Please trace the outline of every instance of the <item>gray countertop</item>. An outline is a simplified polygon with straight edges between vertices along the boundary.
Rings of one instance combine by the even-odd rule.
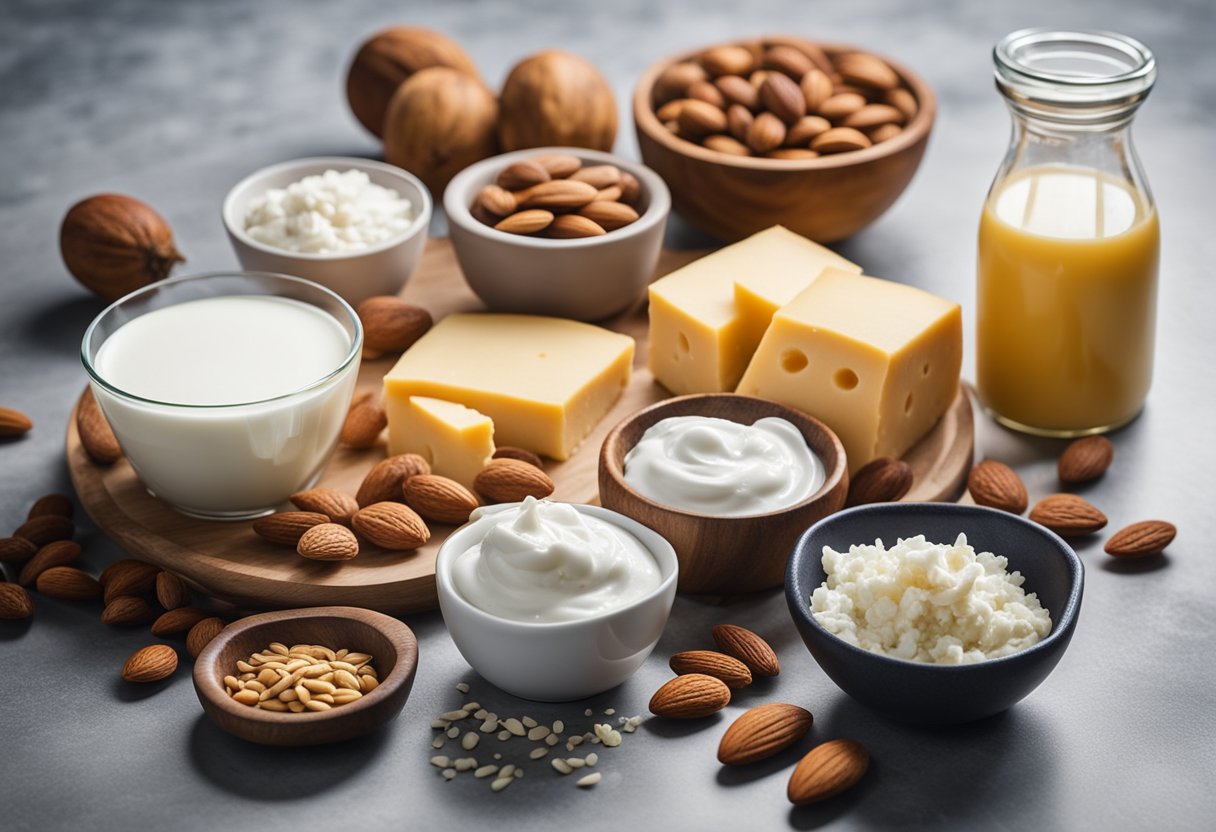
[[[432,716],[473,697],[493,710],[582,725],[584,706],[519,703],[480,680],[457,654],[437,614],[408,617],[422,644],[417,684],[401,718],[379,735],[321,751],[251,747],[222,733],[201,714],[187,672],[145,690],[118,681],[120,665],[149,635],[101,626],[98,606],[41,599],[31,623],[0,622],[0,829],[16,830],[391,828],[609,829],[834,828],[1173,830],[1208,828],[1216,809],[1216,661],[1216,560],[1211,555],[1216,467],[1212,448],[1214,307],[1211,152],[1216,134],[1216,16],[1209,0],[1164,3],[1033,0],[1014,2],[566,2],[208,2],[5,0],[0,15],[0,401],[31,414],[37,426],[25,439],[0,445],[0,529],[16,527],[35,496],[70,489],[61,447],[67,414],[85,379],[76,353],[81,333],[102,305],[67,276],[57,253],[57,226],[69,204],[108,189],[145,198],[168,218],[194,272],[235,266],[219,218],[220,199],[233,182],[262,165],[308,154],[376,155],[378,148],[348,114],[341,87],[346,62],[363,35],[394,21],[427,25],[455,36],[496,84],[516,58],[556,45],[587,55],[613,80],[623,114],[618,152],[637,155],[626,105],[633,81],[650,62],[668,53],[744,33],[793,32],[870,46],[919,70],[939,94],[940,113],[927,156],[912,186],[887,215],[841,248],[870,273],[905,280],[963,302],[971,347],[975,232],[980,204],[1007,142],[1008,119],[991,82],[990,47],[1005,32],[1028,25],[1106,27],[1136,36],[1155,49],[1161,68],[1157,89],[1137,119],[1136,141],[1160,208],[1164,237],[1156,381],[1143,416],[1116,436],[1117,463],[1105,479],[1085,492],[1111,516],[1113,525],[1158,516],[1177,522],[1181,534],[1166,556],[1135,567],[1112,563],[1094,540],[1078,547],[1088,569],[1084,605],[1072,647],[1044,685],[1010,712],[977,724],[943,731],[905,727],[879,718],[838,691],[801,647],[778,591],[721,608],[681,597],[655,654],[631,681],[587,704],[627,715],[643,713],[673,651],[707,645],[712,624],[732,620],[770,636],[783,660],[782,676],[749,689],[720,717],[687,725],[648,721],[619,748],[600,752],[604,782],[587,793],[535,762],[524,779],[499,795],[467,775],[449,784],[429,765]],[[871,749],[873,768],[857,790],[821,806],[791,810],[784,791],[797,751],[744,770],[724,770],[714,760],[719,734],[741,708],[766,701],[798,702],[815,713],[814,739],[853,736]],[[1035,497],[1053,490],[1056,443],[1014,437],[982,420],[976,453],[1015,463]],[[97,571],[122,553],[84,518],[79,536],[87,566]],[[674,222],[674,245],[706,243]],[[460,680],[473,685],[469,698],[453,689]]]

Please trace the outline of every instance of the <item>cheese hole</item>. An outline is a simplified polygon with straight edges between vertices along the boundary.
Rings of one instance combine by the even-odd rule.
[[[784,351],[781,356],[780,361],[782,369],[791,374],[799,372],[806,368],[809,362],[808,358],[805,353],[797,349],[791,348]]]
[[[688,354],[690,351],[690,344],[686,335],[681,332],[678,336],[678,344],[679,352],[683,354]]]
[[[846,368],[842,368],[836,372],[833,379],[836,386],[843,390],[852,390],[858,385],[859,379],[856,373],[850,369]]]
[[[913,394],[908,394],[904,404],[904,410],[905,414],[910,414],[913,404]]]

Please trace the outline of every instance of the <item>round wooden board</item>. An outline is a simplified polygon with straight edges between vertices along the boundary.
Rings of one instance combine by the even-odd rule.
[[[205,593],[250,609],[340,605],[358,606],[397,615],[436,609],[435,553],[453,527],[433,526],[430,542],[414,552],[393,552],[366,546],[356,559],[338,564],[312,562],[299,557],[289,548],[273,545],[254,535],[248,522],[215,522],[186,517],[148,494],[125,458],[110,467],[94,465],[81,446],[74,419],[70,419],[65,446],[68,467],[80,501],[99,528],[135,556],[177,573]],[[589,503],[597,501],[598,450],[610,428],[630,413],[669,396],[644,367],[647,315],[642,305],[603,325],[634,337],[638,342],[635,372],[620,400],[569,460],[545,466],[557,486],[553,499]],[[937,427],[905,456],[916,474],[913,489],[905,499],[923,501],[955,500],[961,492],[972,458],[973,428],[971,405],[964,387]],[[402,296],[429,309],[437,320],[448,313],[483,308],[463,280],[448,239],[430,241],[422,262]],[[339,447],[318,484],[354,492],[371,466],[385,455],[383,445],[363,452]],[[378,390],[394,359],[365,360],[360,370],[358,389]],[[664,251],[655,274],[663,275],[704,253],[695,251]]]

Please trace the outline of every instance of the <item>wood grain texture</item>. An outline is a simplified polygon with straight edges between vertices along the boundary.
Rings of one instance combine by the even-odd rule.
[[[299,558],[292,548],[271,544],[253,533],[249,522],[225,523],[183,516],[148,494],[125,459],[105,468],[92,463],[82,447],[73,420],[69,420],[66,443],[67,462],[79,499],[99,528],[135,556],[177,573],[202,593],[251,609],[346,605],[399,614],[436,609],[434,558],[453,526],[434,525],[429,543],[412,552],[392,552],[366,544],[358,557],[341,563],[320,563]],[[634,374],[622,397],[569,461],[545,463],[557,486],[553,499],[575,502],[596,502],[599,449],[609,430],[628,416],[669,396],[645,368],[647,317],[642,304],[605,325],[639,339]],[[927,500],[954,499],[969,468],[972,440],[971,408],[955,408],[908,457],[918,475],[909,499]],[[427,308],[437,320],[449,313],[483,308],[462,279],[448,239],[431,240],[420,266],[402,296]],[[367,451],[339,447],[318,484],[354,494],[367,471],[386,454],[383,440]],[[394,359],[365,360],[360,369],[358,390],[377,390]],[[663,275],[704,253],[695,251],[664,251],[655,275]]]
[[[264,745],[283,746],[317,745],[347,740],[373,731],[397,716],[409,697],[418,664],[418,642],[409,627],[395,618],[365,609],[333,606],[270,612],[249,617],[230,624],[206,646],[194,664],[193,677],[196,692],[206,714],[225,731],[246,740]],[[319,645],[370,654],[381,684],[355,702],[323,712],[276,713],[244,705],[231,699],[222,682],[225,675],[238,675],[235,663],[267,648],[270,643]]]
[[[878,218],[902,194],[922,160],[937,108],[933,92],[919,77],[897,64],[887,61],[908,85],[918,101],[918,112],[898,136],[867,149],[806,160],[781,160],[729,155],[716,152],[676,137],[659,120],[653,111],[652,92],[656,79],[669,65],[695,57],[700,50],[668,57],[651,66],[636,84],[633,103],[635,127],[643,161],[661,175],[670,188],[674,209],[691,225],[725,242],[736,241],[778,223],[815,241],[828,242],[847,238]],[[850,49],[841,45],[819,44],[830,54]],[[766,41],[796,44],[796,39],[773,37]],[[757,40],[742,43],[758,50]]]

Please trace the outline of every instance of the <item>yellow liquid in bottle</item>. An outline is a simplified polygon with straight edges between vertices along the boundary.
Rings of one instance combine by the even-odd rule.
[[[986,407],[1011,427],[1049,435],[1076,435],[1109,429],[1129,421],[1140,411],[1151,383],[1160,231],[1156,213],[1129,184],[1094,169],[1046,165],[1017,173],[999,185],[985,204],[979,229],[977,305],[977,361],[979,394]]]

